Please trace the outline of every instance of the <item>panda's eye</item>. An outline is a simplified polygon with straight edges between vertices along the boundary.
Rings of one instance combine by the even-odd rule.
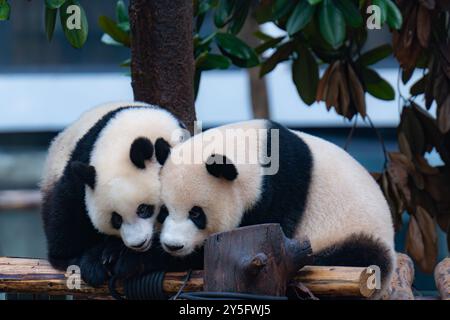
[[[160,211],[157,218],[157,221],[162,224],[164,222],[168,215],[169,214],[168,211],[167,207],[164,205],[162,205],[160,209]]]
[[[194,206],[189,212],[189,217],[196,226],[200,229],[205,229],[206,227],[206,216],[202,208],[198,206]]]
[[[148,219],[149,218],[153,215],[154,211],[154,206],[152,205],[142,204],[138,206],[137,210],[137,214],[140,218],[144,219]]]
[[[121,226],[123,221],[122,217],[117,213],[115,212],[113,212],[111,218],[111,224],[114,229],[120,229]]]

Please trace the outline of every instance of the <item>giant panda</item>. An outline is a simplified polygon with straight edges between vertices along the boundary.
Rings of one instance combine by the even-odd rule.
[[[202,247],[206,238],[213,233],[228,231],[240,226],[268,223],[279,223],[287,237],[299,239],[303,237],[309,238],[314,254],[314,260],[317,265],[352,266],[368,267],[374,265],[379,266],[381,273],[381,288],[374,297],[379,298],[388,287],[395,264],[393,223],[388,205],[379,187],[369,173],[345,151],[333,144],[317,137],[301,132],[292,131],[274,122],[266,120],[255,120],[223,126],[205,131],[174,147],[161,172],[161,200],[163,204],[158,218],[162,224],[160,239],[163,249],[174,256],[183,257],[188,256]]]
[[[54,267],[65,270],[70,264],[80,266],[82,279],[95,286],[103,283],[107,277],[106,262],[119,253],[113,250],[123,250],[123,245],[135,252],[145,252],[151,247],[154,236],[154,227],[159,206],[160,185],[159,172],[173,145],[182,141],[186,135],[183,125],[169,112],[159,107],[141,103],[132,102],[102,105],[87,112],[57,136],[51,144],[45,165],[41,184],[42,198],[42,216],[47,239],[48,259]]]

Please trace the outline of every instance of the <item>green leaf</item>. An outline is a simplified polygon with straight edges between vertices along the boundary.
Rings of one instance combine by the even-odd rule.
[[[48,40],[51,41],[55,28],[57,16],[57,9],[53,9],[46,7],[45,10],[45,30],[47,37]]]
[[[363,68],[362,71],[365,86],[367,91],[373,96],[379,99],[386,100],[395,100],[395,92],[391,85],[387,81],[380,77],[378,73],[372,69],[367,68]]]
[[[98,22],[101,29],[113,39],[127,47],[130,47],[130,36],[125,32],[117,26],[116,22],[110,18],[105,16],[100,16]]]
[[[128,22],[120,22],[122,23],[117,23],[117,25],[120,29],[126,33],[130,32],[130,23]]]
[[[387,44],[386,44],[366,52],[360,56],[360,57],[356,62],[362,65],[363,66],[367,66],[372,65],[384,59],[390,55],[392,54],[392,49],[391,45]]]
[[[275,0],[275,3],[273,9],[272,20],[278,20],[290,13],[293,9],[296,4],[296,2],[291,0]]]
[[[321,0],[307,0],[309,4],[314,5],[318,4],[319,3],[323,1]]]
[[[238,1],[238,3],[234,11],[234,13],[231,21],[229,25],[229,31],[234,34],[238,34],[239,32],[242,28],[247,18],[251,2],[252,1]]]
[[[224,56],[215,54],[212,54],[205,52],[199,56],[196,61],[196,69],[202,70],[203,71],[215,69],[227,69],[230,67],[231,63],[230,59]]]
[[[214,23],[217,28],[221,28],[225,26],[231,16],[234,7],[235,1],[229,0],[220,0],[217,9],[215,10],[214,19]]]
[[[372,5],[374,5],[380,8],[380,12],[381,18],[380,16],[380,21],[382,25],[386,22],[387,14],[387,9],[385,0],[372,0]]]
[[[60,12],[60,20],[62,28],[67,39],[71,45],[75,48],[81,48],[87,40],[88,30],[88,23],[85,11],[78,1],[74,0],[68,0],[59,8]],[[77,19],[76,13],[80,12],[79,22]],[[74,6],[78,7],[78,10],[75,10]],[[68,9],[74,9],[68,11]]]
[[[216,42],[219,48],[225,55],[229,57],[235,65],[246,68],[253,67],[259,64],[259,60],[256,54],[253,49],[249,47],[246,43],[241,40],[234,35],[229,33],[217,33],[215,37]]]
[[[420,79],[412,85],[410,89],[410,93],[412,96],[416,96],[424,93],[429,76],[429,74],[426,74]]]
[[[9,3],[5,0],[1,0],[3,1],[0,1],[0,21],[9,20],[10,14],[10,7]]]
[[[260,30],[258,30],[253,33],[253,34],[255,37],[265,42],[273,39],[275,38],[265,33]]]
[[[310,5],[306,0],[303,0],[296,6],[290,17],[287,22],[286,27],[287,32],[290,36],[294,34],[304,28],[310,21],[313,16],[315,11],[315,7]]]
[[[262,63],[260,70],[260,77],[262,77],[270,72],[280,63],[286,60],[288,60],[293,50],[293,42],[287,42],[278,47],[278,48],[272,55],[272,56]]]
[[[387,13],[387,22],[390,27],[394,29],[400,29],[403,23],[403,19],[402,15],[400,11],[394,2],[390,0],[385,0]]]
[[[61,7],[65,2],[67,0],[46,0],[46,7],[53,9],[57,9]]]
[[[124,2],[125,1],[119,0],[116,5],[116,13],[117,21],[120,23],[129,23],[128,10]]]
[[[261,54],[267,50],[275,47],[286,37],[282,36],[281,37],[273,38],[272,38],[255,48],[255,52],[258,54]]]
[[[319,19],[320,25],[320,30],[323,37],[332,47],[336,49],[342,45],[345,39],[346,32],[345,21],[343,15],[340,10],[336,8],[331,0],[324,0],[321,4]]]
[[[311,53],[309,49],[302,45],[298,50],[298,57],[294,61],[292,65],[292,75],[293,81],[296,87],[299,94],[304,102],[308,105],[310,105],[314,103],[316,99],[316,95],[319,78],[319,70],[318,65],[315,59]]]
[[[352,0],[343,0],[345,1],[337,0],[339,1],[334,1],[334,3],[337,7],[343,14],[346,22],[349,26],[356,28],[361,27],[363,24],[363,19],[359,10]]]

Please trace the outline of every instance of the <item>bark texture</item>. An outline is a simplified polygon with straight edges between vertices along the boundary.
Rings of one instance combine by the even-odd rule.
[[[136,100],[158,105],[173,113],[192,131],[195,118],[193,83],[195,67],[193,53],[193,5],[191,0],[131,0],[129,9],[131,32],[131,55],[132,59],[131,68],[133,93]]]

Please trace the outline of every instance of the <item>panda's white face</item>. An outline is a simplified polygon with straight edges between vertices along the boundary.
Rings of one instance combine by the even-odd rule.
[[[102,233],[121,237],[125,245],[136,251],[146,251],[151,247],[157,213],[159,212],[161,187],[159,176],[162,165],[167,157],[172,146],[182,141],[185,132],[180,130],[179,123],[174,117],[167,112],[160,109],[132,109],[120,112],[114,117],[102,131],[97,139],[93,150],[91,154],[90,165],[78,164],[71,164],[77,176],[82,178],[86,185],[85,198],[87,212],[94,227]]]
[[[127,177],[117,177],[105,183],[100,183],[96,185],[94,189],[86,188],[86,198],[87,210],[94,225],[99,231],[106,234],[120,236],[127,247],[137,251],[145,251],[149,249],[152,243],[155,221],[159,207],[159,190],[157,182],[159,166],[154,163],[153,168],[149,168],[144,171],[134,175],[132,181]]]
[[[181,145],[176,146],[161,171],[161,200],[162,206],[158,219],[161,224],[160,242],[164,250],[175,256],[187,256],[203,245],[205,240],[212,234],[231,230],[239,226],[243,215],[247,208],[257,201],[260,190],[261,179],[259,173],[260,169],[259,165],[241,165],[237,167],[233,165],[217,166],[210,170],[205,162],[197,164],[193,163],[186,163],[182,164],[173,161],[173,156],[179,147],[189,149],[189,143],[185,142]]]

